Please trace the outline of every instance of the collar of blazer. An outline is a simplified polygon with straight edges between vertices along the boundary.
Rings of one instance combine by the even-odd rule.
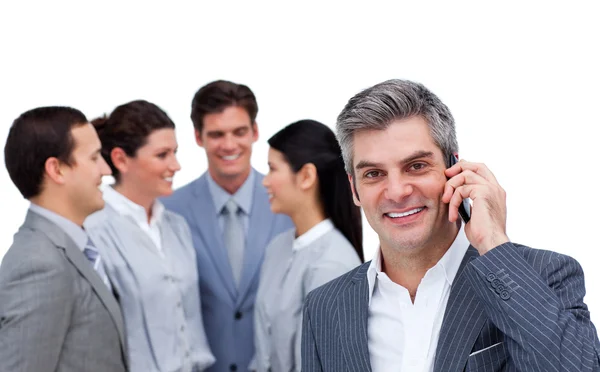
[[[67,234],[58,226],[46,218],[33,212],[29,211],[24,222],[23,226],[39,231],[47,236],[57,248],[64,250],[67,258],[83,277],[88,281],[99,298],[109,312],[119,333],[122,348],[125,350],[125,340],[123,320],[120,308],[115,298],[92,267],[87,259],[81,251]]]
[[[464,271],[469,262],[480,255],[474,247],[470,246],[464,256],[452,286],[441,329],[436,354],[434,372],[461,371],[478,336],[487,318],[483,310],[483,306],[473,292]],[[344,311],[338,311],[342,347],[348,366],[354,366],[352,370],[361,371],[371,371],[370,359],[368,348],[368,306],[369,302],[367,272],[371,262],[366,262],[356,269],[346,287],[340,288],[338,301],[340,308]],[[361,345],[358,349],[355,345]]]

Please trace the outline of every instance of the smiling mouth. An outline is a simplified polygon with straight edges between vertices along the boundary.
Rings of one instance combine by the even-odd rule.
[[[388,213],[384,214],[388,217],[393,218],[400,218],[409,216],[420,212],[426,208],[423,207],[419,207],[421,208],[417,208],[401,213]]]
[[[168,182],[172,182],[173,181],[173,177],[172,176],[170,177],[164,177],[163,179]]]
[[[229,161],[235,160],[239,158],[241,154],[236,154],[232,155],[224,156],[220,157],[224,160]]]

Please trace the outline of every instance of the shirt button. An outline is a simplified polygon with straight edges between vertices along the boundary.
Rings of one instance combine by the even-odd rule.
[[[231,364],[229,368],[231,372],[232,371],[237,371],[237,365],[235,364]]]
[[[180,308],[181,308],[182,304],[180,301],[178,302],[177,303],[177,307]]]
[[[185,329],[186,328],[182,325],[180,328],[180,329],[182,333]]]
[[[242,318],[242,313],[239,311],[238,310],[235,314],[235,320],[236,318],[238,320]]]
[[[188,358],[189,358],[190,354],[189,351],[186,351],[185,353],[185,357]]]

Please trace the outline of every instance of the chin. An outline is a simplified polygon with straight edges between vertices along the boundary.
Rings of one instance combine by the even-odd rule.
[[[277,214],[281,213],[279,209],[272,203],[271,202],[270,208],[271,212],[275,214]]]

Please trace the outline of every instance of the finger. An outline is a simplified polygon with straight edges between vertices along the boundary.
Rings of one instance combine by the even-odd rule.
[[[464,185],[455,189],[455,190],[449,202],[449,220],[452,222],[456,221],[459,215],[458,210],[463,201],[463,199],[471,197],[473,200],[472,194],[474,194],[476,189],[477,189],[478,185]]]
[[[487,167],[484,163],[477,163],[469,162],[462,160],[453,166],[447,169],[446,170],[446,176],[451,178],[460,173],[466,170],[472,171],[480,175],[488,181],[497,184],[499,183],[493,174]]]
[[[466,184],[473,184],[488,185],[490,182],[480,175],[470,170],[466,170],[449,179],[446,183],[442,199],[448,201],[451,195],[456,188]]]

